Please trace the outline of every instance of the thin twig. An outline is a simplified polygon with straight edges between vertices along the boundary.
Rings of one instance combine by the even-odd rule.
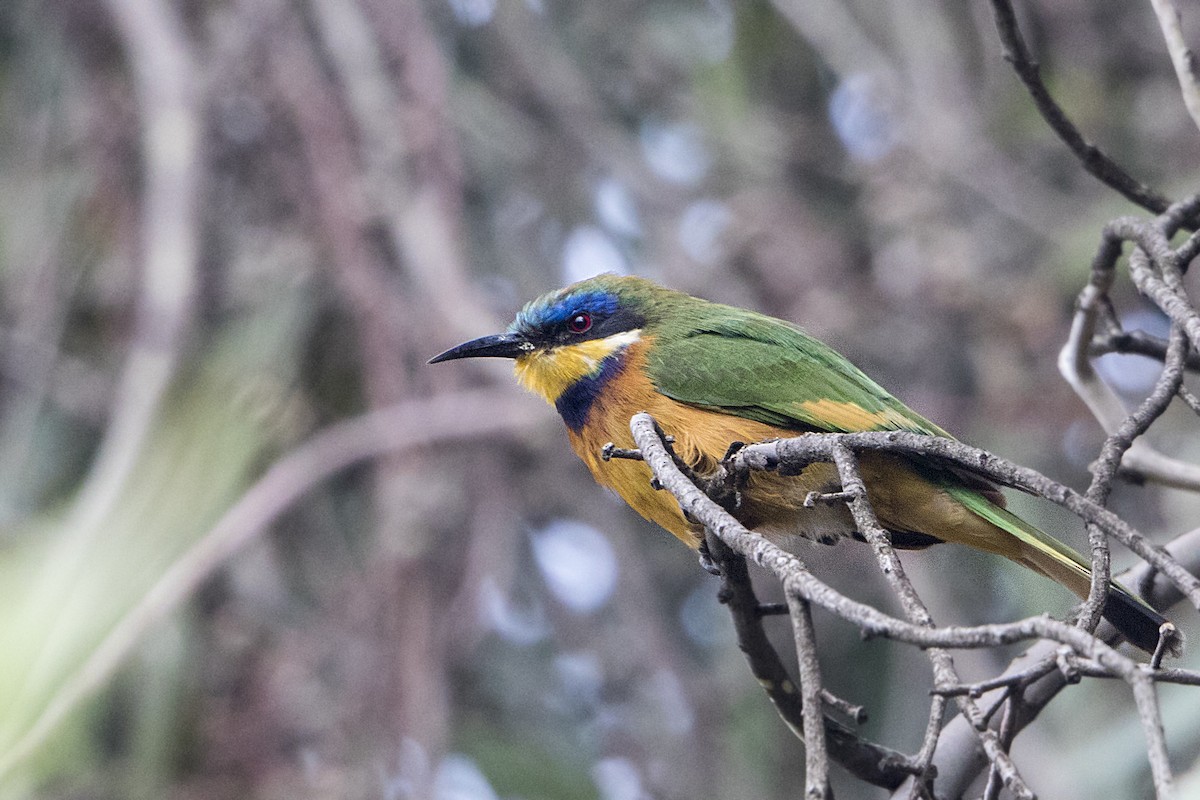
[[[1110,511],[1091,502],[1078,492],[1031,469],[1017,465],[993,454],[950,439],[898,431],[880,431],[843,434],[807,434],[800,437],[750,445],[739,451],[732,460],[735,468],[758,469],[774,469],[786,462],[791,470],[816,461],[830,460],[833,445],[839,441],[855,451],[866,450],[894,452],[959,466],[1004,485],[1020,489],[1044,498],[1071,511],[1086,522],[1095,523],[1161,572],[1185,594],[1194,607],[1200,609],[1200,581],[1181,567],[1178,562],[1148,542],[1144,536]]]
[[[1106,504],[1123,457],[1135,443],[1164,412],[1182,385],[1184,360],[1187,350],[1187,342],[1178,326],[1174,326],[1171,331],[1168,350],[1162,371],[1151,393],[1104,442],[1099,457],[1092,467],[1093,477],[1085,496],[1088,500],[1101,506]],[[1106,535],[1097,525],[1089,524],[1087,529],[1091,550],[1091,579],[1089,592],[1076,624],[1088,631],[1094,630],[1099,621],[1108,596],[1110,580],[1110,556]]]
[[[868,718],[868,713],[862,705],[853,704],[823,688],[821,692],[821,700],[826,707],[834,709],[848,717],[857,724],[864,724]]]
[[[808,800],[832,800],[832,792],[829,780],[828,754],[825,741],[821,677],[816,642],[809,603],[801,598],[789,596],[788,601],[799,670],[801,705],[803,717],[803,733],[805,746],[806,788],[805,794]]]
[[[1051,660],[1047,659],[1037,664],[1034,669],[1000,676],[984,681],[933,690],[939,694],[954,696],[962,694],[978,697],[995,689],[1029,685],[1053,669]],[[1200,671],[1174,668],[1153,668],[1147,664],[1141,668],[1148,678],[1157,683],[1165,683],[1181,685],[1200,686]],[[1073,671],[1081,677],[1112,679],[1121,677],[1101,665],[1086,660],[1076,659],[1072,666]]]
[[[750,671],[774,705],[780,717],[793,733],[803,741],[804,718],[799,695],[791,678],[763,628],[759,603],[748,573],[745,559],[729,548],[721,539],[710,532],[707,537],[711,554],[719,568],[722,584],[719,597],[731,612],[738,644],[746,658]],[[853,775],[871,784],[891,789],[901,784],[914,770],[914,765],[902,754],[863,739],[826,715],[823,719],[826,743],[831,757]],[[822,698],[827,704],[832,695]],[[854,715],[861,716],[861,708]],[[846,705],[852,710],[859,707]]]
[[[1193,412],[1200,415],[1200,398],[1185,386],[1180,386],[1178,395]]]
[[[758,534],[750,532],[681,473],[660,439],[654,419],[642,412],[631,419],[631,431],[647,465],[663,487],[674,495],[685,513],[689,514],[736,551],[771,571],[781,581],[788,597],[796,596],[824,608],[859,627],[865,637],[882,636],[926,648],[971,648],[988,647],[1035,638],[1049,638],[1070,646],[1074,651],[1111,669],[1130,685],[1145,735],[1148,756],[1157,796],[1165,799],[1173,793],[1173,778],[1169,766],[1161,717],[1153,682],[1142,673],[1138,664],[1090,634],[1042,615],[1011,623],[931,628],[902,621],[840,594],[816,578],[799,559]],[[802,441],[824,439],[829,449],[836,440],[851,445],[865,434],[809,435],[776,442],[775,466],[780,463],[778,451]],[[754,448],[771,447],[765,444],[748,446],[737,453],[735,460]],[[1164,555],[1162,561],[1171,563],[1195,582],[1177,562]],[[792,467],[812,462],[802,458],[790,463]],[[1004,763],[989,752],[992,763]]]
[[[912,776],[909,780],[904,796],[909,800],[920,800],[927,797],[933,798],[932,783],[938,772],[933,762],[941,732],[947,704],[947,696],[935,693],[931,700],[929,713],[921,746],[914,760],[921,768],[921,774]],[[975,740],[979,742],[978,735]]]
[[[1003,705],[1003,712],[998,733],[998,738],[1003,751],[1007,754],[1011,747],[1016,734],[1020,729],[1016,722],[1018,709],[1021,703],[1021,694],[1019,690],[1010,693]],[[988,778],[983,795],[983,800],[998,800],[1003,784],[1003,776],[994,762],[989,771]]]
[[[1006,60],[1010,62],[1032,98],[1040,114],[1077,157],[1088,172],[1139,206],[1159,214],[1168,208],[1169,199],[1136,180],[1094,145],[1087,141],[1051,95],[1041,79],[1039,66],[1031,57],[1009,0],[991,0],[998,32]]]
[[[1144,356],[1161,361],[1166,358],[1167,341],[1140,330],[1125,331],[1117,330],[1102,334],[1097,334],[1087,346],[1087,355],[1095,357],[1112,353]],[[1186,369],[1193,371],[1200,370],[1200,354],[1189,352],[1185,362]]]
[[[954,696],[960,694],[966,694],[973,697],[981,697],[986,693],[1000,688],[1017,687],[1032,684],[1056,668],[1054,658],[1047,658],[1037,662],[1027,668],[1016,672],[1008,672],[995,678],[957,686],[943,687],[935,687],[934,692],[948,696]]]
[[[869,501],[866,487],[859,473],[857,460],[850,448],[836,443],[831,449],[831,456],[838,470],[844,493],[850,496],[848,504],[857,529],[872,547],[884,578],[898,597],[909,621],[916,625],[933,628],[935,622],[909,579]],[[974,722],[984,748],[1004,783],[1019,797],[1033,796],[993,732],[988,729],[982,713],[971,697],[959,696],[956,700],[962,713]],[[927,652],[933,668],[935,686],[956,684],[960,681],[950,653],[938,648],[930,648]]]
[[[1200,253],[1200,231],[1194,231],[1176,250],[1176,256],[1178,265],[1181,271],[1186,272],[1190,264]]]

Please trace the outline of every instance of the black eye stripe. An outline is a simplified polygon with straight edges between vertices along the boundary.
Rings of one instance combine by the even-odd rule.
[[[556,347],[609,336],[642,327],[645,321],[643,316],[627,309],[618,308],[613,311],[576,306],[570,313],[536,326],[530,326],[525,329],[525,334],[530,341],[539,346]],[[579,317],[587,317],[587,323],[579,322],[574,328],[571,323]]]

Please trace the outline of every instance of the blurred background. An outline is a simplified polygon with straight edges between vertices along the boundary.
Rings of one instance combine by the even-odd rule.
[[[796,321],[841,350],[909,404],[963,438],[1083,488],[1102,433],[1057,374],[1054,362],[1104,221],[1137,210],[1087,176],[1040,119],[1000,53],[989,6],[981,2],[421,0],[7,1],[0,5],[0,661],[0,796],[22,798],[597,798],[786,798],[803,791],[803,753],[745,667],[713,580],[687,550],[591,483],[551,408],[517,389],[504,363],[424,364],[431,355],[470,337],[499,331],[527,298],[599,271],[627,272]],[[1175,196],[1195,188],[1199,148],[1149,5],[1112,0],[1047,0],[1018,9],[1048,83],[1086,134],[1144,180]],[[1017,741],[1016,760],[1045,797],[1140,796],[1148,785],[1144,746],[1125,687],[1112,680],[1072,689]],[[818,617],[827,683],[870,711],[864,734],[911,753],[920,745],[931,682],[925,657]],[[1072,607],[1066,592],[1004,562],[948,547],[904,558],[939,622],[995,621]],[[1159,541],[1195,526],[1200,505],[1190,496],[1123,487],[1112,506]],[[848,545],[804,553],[818,575],[857,598],[896,612],[865,548]],[[1194,696],[1164,690],[1169,740],[1183,770],[1200,750]],[[1106,356],[1100,367],[1134,403],[1152,384],[1154,361]],[[1193,424],[1183,415],[1161,422],[1157,442],[1172,454],[1200,459]],[[1055,510],[1014,497],[1017,510],[1078,545],[1083,534]],[[1120,283],[1121,313],[1130,325],[1161,333],[1167,326]],[[1013,653],[987,651],[959,659],[965,678],[991,676]],[[839,797],[883,796],[838,774]]]

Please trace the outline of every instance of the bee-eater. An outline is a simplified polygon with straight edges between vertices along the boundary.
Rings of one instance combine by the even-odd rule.
[[[604,444],[633,448],[630,419],[636,412],[647,411],[674,441],[674,452],[700,476],[712,472],[733,442],[751,443],[814,432],[900,430],[950,438],[948,433],[904,405],[838,353],[790,323],[755,312],[699,299],[636,277],[601,275],[540,297],[525,306],[505,333],[474,339],[435,356],[429,363],[472,357],[511,357],[519,382],[554,405],[565,422],[572,447],[600,484],[616,491],[633,509],[696,549],[704,530],[684,516],[671,494],[653,489],[649,468],[638,460],[602,458]],[[1085,597],[1090,587],[1089,563],[1078,553],[1005,509],[1002,493],[986,481],[896,454],[862,453],[859,467],[873,508],[897,548],[918,549],[942,542],[956,542],[1009,558]],[[796,476],[757,471],[749,477],[734,515],[747,527],[777,541],[798,537],[829,544],[858,533],[844,504],[804,506],[807,494],[841,489],[835,466],[816,462]],[[1103,614],[1136,646],[1153,651],[1164,618],[1114,581]]]

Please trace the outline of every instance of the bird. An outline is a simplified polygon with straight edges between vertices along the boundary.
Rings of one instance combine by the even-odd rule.
[[[554,406],[565,424],[570,444],[598,483],[615,491],[630,507],[696,550],[702,547],[704,529],[682,511],[670,493],[655,490],[648,466],[636,459],[607,459],[604,447],[634,448],[629,419],[638,412],[648,412],[673,442],[674,453],[699,477],[712,475],[734,443],[748,444],[818,432],[903,431],[953,439],[951,435],[902,403],[839,353],[794,324],[758,312],[693,297],[638,276],[602,274],[546,294],[526,304],[505,332],[473,339],[432,357],[429,363],[485,357],[513,359],[517,382]],[[958,543],[1008,558],[1086,598],[1090,588],[1090,564],[1078,552],[1009,511],[998,487],[976,475],[909,456],[865,451],[858,462],[871,506],[895,548],[917,550],[944,542]],[[828,545],[860,536],[846,504],[804,503],[811,493],[833,493],[842,490],[835,465],[814,462],[795,475],[753,471],[741,488],[734,515],[743,525],[792,550],[803,539]],[[1103,614],[1133,645],[1153,653],[1166,619],[1115,580],[1110,584]]]

